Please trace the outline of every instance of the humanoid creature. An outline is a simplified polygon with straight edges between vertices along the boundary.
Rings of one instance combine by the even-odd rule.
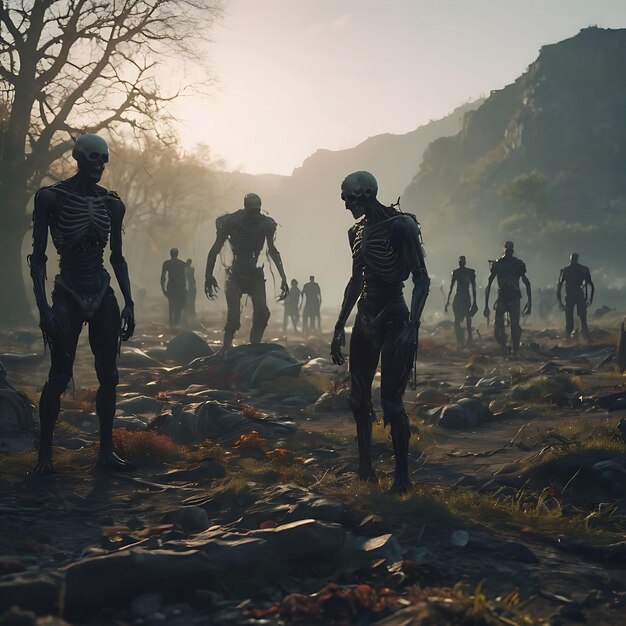
[[[512,354],[516,356],[519,350],[521,335],[520,317],[521,303],[521,293],[519,285],[520,278],[526,287],[527,297],[527,302],[524,308],[523,315],[530,315],[532,305],[531,286],[526,274],[526,267],[524,262],[514,256],[514,243],[508,240],[504,246],[504,254],[492,263],[491,270],[485,294],[485,304],[484,315],[489,319],[489,298],[491,286],[496,277],[498,281],[498,294],[495,306],[494,334],[503,354],[508,354],[505,326],[505,314],[508,312],[511,332]]]
[[[299,303],[301,292],[298,286],[298,282],[295,278],[291,280],[291,286],[288,295],[283,301],[284,308],[283,329],[283,333],[286,333],[289,319],[291,319],[293,325],[294,331],[298,332],[297,326],[299,319]]]
[[[472,318],[478,310],[476,302],[476,283],[475,270],[466,267],[466,256],[459,256],[459,267],[452,272],[451,277],[451,283],[445,307],[445,312],[447,313],[449,306],[450,299],[455,283],[457,288],[452,307],[454,315],[455,321],[454,321],[457,345],[461,346],[465,345],[464,332],[462,326],[464,319],[467,327],[467,344],[472,345]],[[472,291],[472,295],[470,299],[470,285]]]
[[[96,399],[96,410],[100,424],[100,443],[98,465],[115,470],[127,470],[132,466],[114,453],[112,435],[118,379],[117,358],[120,340],[128,340],[134,332],[135,323],[128,268],[122,253],[122,222],[126,208],[118,195],[98,185],[109,157],[107,142],[97,135],[85,134],[76,139],[72,154],[78,165],[77,174],[50,187],[43,187],[36,193],[33,217],[33,252],[29,258],[35,296],[40,315],[40,327],[51,352],[51,368],[42,392],[39,404],[41,432],[38,461],[33,474],[55,473],[52,458],[53,429],[60,410],[60,398],[72,377],[77,343],[83,324],[89,324],[89,342],[95,358],[95,367],[99,383]],[[52,296],[52,307],[48,303],[45,291],[48,229],[59,257],[60,273],[56,276]],[[121,315],[103,260],[104,251],[110,240],[110,261],[125,302]]]
[[[192,265],[192,259],[187,259],[185,271],[186,283],[186,312],[188,319],[192,319],[196,317],[196,311],[195,307],[196,301],[196,290],[195,269]]]
[[[574,329],[574,307],[580,320],[582,335],[589,340],[589,329],[587,321],[587,307],[593,303],[595,289],[591,276],[589,268],[579,263],[579,254],[574,252],[570,257],[570,264],[563,268],[560,272],[557,290],[557,298],[561,310],[565,311],[566,325],[566,335],[571,336]],[[565,306],[562,301],[562,289],[565,283]],[[591,293],[587,294],[590,287]]]
[[[271,314],[266,303],[265,279],[263,268],[257,266],[259,256],[266,242],[270,258],[274,263],[281,278],[280,302],[290,293],[280,254],[275,244],[276,222],[268,216],[261,214],[262,199],[255,193],[248,193],[244,198],[244,209],[219,217],[216,221],[217,238],[208,254],[205,277],[205,293],[210,300],[217,296],[218,284],[213,274],[217,257],[226,241],[230,242],[233,255],[232,265],[226,270],[226,279],[225,292],[227,304],[227,320],[225,325],[223,344],[225,350],[230,349],[236,331],[240,328],[240,310],[242,294],[248,294],[252,300],[253,316],[250,338],[250,343],[260,343]]]
[[[347,231],[352,253],[352,274],[346,288],[331,347],[333,363],[341,364],[345,361],[341,349],[345,342],[345,323],[358,300],[357,314],[350,341],[350,361],[351,389],[349,400],[356,423],[359,452],[359,479],[376,480],[371,463],[372,422],[375,418],[371,397],[371,385],[381,357],[381,402],[385,425],[390,424],[395,461],[393,491],[404,492],[410,487],[408,467],[409,422],[403,403],[403,396],[415,358],[420,320],[428,293],[429,285],[418,223],[414,216],[381,204],[376,198],[378,187],[376,179],[368,172],[361,171],[350,174],[342,183],[341,196],[347,208],[358,222]],[[403,297],[403,281],[412,275],[414,285],[410,313]]]
[[[305,335],[308,334],[309,330],[313,330],[317,327],[318,332],[321,330],[321,302],[322,304],[321,290],[319,284],[315,282],[315,276],[310,276],[309,282],[304,285],[302,291],[302,297],[301,308],[303,308],[303,331]]]
[[[170,251],[170,258],[163,263],[160,281],[162,291],[164,296],[168,299],[169,309],[169,326],[175,326],[180,322],[182,314],[185,308],[186,292],[186,264],[178,258],[179,250],[173,247]]]

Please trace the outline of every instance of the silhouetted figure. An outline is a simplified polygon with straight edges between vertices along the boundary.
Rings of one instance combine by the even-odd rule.
[[[570,257],[570,264],[563,268],[560,272],[557,290],[557,298],[561,310],[565,311],[566,325],[566,335],[571,336],[574,330],[574,309],[577,308],[577,314],[580,320],[582,336],[589,340],[589,331],[587,319],[587,307],[592,305],[595,289],[589,268],[579,263],[579,254],[574,252]],[[565,283],[565,306],[562,301],[562,289]],[[591,294],[587,294],[590,286]]]
[[[187,259],[185,268],[186,288],[186,298],[185,302],[187,319],[192,319],[196,317],[196,311],[195,307],[196,303],[196,290],[195,269],[192,265],[192,259]]]
[[[182,260],[178,259],[179,250],[173,247],[170,251],[170,258],[163,263],[160,281],[162,291],[164,296],[167,297],[169,305],[169,326],[175,326],[180,323],[182,314],[185,308],[186,294],[186,265]]]
[[[309,276],[309,282],[304,285],[302,291],[302,298],[301,309],[303,306],[303,333],[306,335],[317,327],[317,331],[321,331],[321,302],[322,304],[321,290],[319,284],[315,282],[315,276]]]
[[[354,172],[343,181],[341,197],[355,219],[363,218],[348,230],[353,259],[352,274],[347,286],[331,346],[333,363],[341,364],[345,361],[341,349],[345,342],[345,324],[358,299],[358,309],[350,343],[350,361],[351,389],[349,400],[356,423],[359,452],[359,479],[364,480],[376,479],[371,464],[372,422],[375,418],[371,397],[371,387],[380,357],[381,361],[381,401],[385,425],[390,423],[395,461],[393,491],[404,492],[411,486],[408,470],[409,421],[403,403],[403,396],[415,358],[420,318],[428,294],[429,280],[425,266],[419,227],[414,216],[383,205],[376,198],[378,188],[376,180],[369,172]],[[414,282],[410,314],[403,296],[403,283],[411,274]]]
[[[33,253],[28,257],[35,296],[40,315],[40,327],[51,354],[51,368],[40,398],[39,410],[41,431],[38,462],[34,470],[35,475],[55,473],[52,458],[53,431],[60,409],[60,398],[72,377],[77,344],[83,324],[88,323],[90,346],[95,358],[95,368],[99,383],[96,399],[96,410],[100,425],[100,446],[97,465],[108,469],[125,470],[133,466],[114,453],[112,435],[118,379],[117,359],[119,342],[128,340],[134,332],[135,323],[128,268],[122,253],[122,224],[126,208],[118,195],[98,185],[109,157],[107,142],[97,135],[85,134],[76,139],[72,154],[78,165],[77,174],[52,186],[42,188],[36,193],[33,217]],[[51,307],[48,303],[45,290],[48,229],[59,257],[60,272],[55,278]],[[104,250],[110,241],[110,261],[125,302],[121,315],[116,298],[110,284],[110,276],[103,264]]]
[[[284,308],[283,333],[287,333],[288,321],[291,319],[295,333],[299,331],[297,326],[299,319],[299,304],[301,292],[298,286],[298,281],[295,279],[291,279],[291,286],[288,294],[283,301]]]
[[[476,302],[476,285],[475,270],[466,267],[466,256],[459,256],[459,267],[452,272],[451,277],[451,282],[446,304],[444,309],[447,314],[451,295],[455,284],[457,288],[453,303],[454,322],[457,344],[459,346],[465,346],[465,341],[464,332],[462,326],[463,321],[466,321],[467,333],[467,344],[472,345],[472,318],[478,310]],[[472,292],[470,299],[470,285]]]
[[[498,284],[498,295],[495,305],[494,333],[497,342],[501,349],[503,354],[508,354],[505,326],[505,314],[508,312],[511,332],[512,353],[515,357],[518,353],[521,337],[520,315],[521,301],[521,293],[519,285],[520,278],[526,287],[527,301],[523,312],[525,316],[531,314],[532,299],[530,283],[526,275],[526,267],[524,262],[514,256],[514,243],[508,240],[504,246],[504,254],[492,263],[491,270],[485,294],[485,308],[484,313],[485,317],[489,317],[489,296],[492,282],[497,276]]]
[[[257,266],[258,258],[267,241],[269,255],[277,269],[281,278],[280,302],[290,293],[280,254],[275,245],[276,222],[268,216],[261,214],[261,199],[257,194],[249,193],[244,198],[244,208],[236,212],[219,217],[216,221],[217,239],[208,253],[205,277],[205,293],[210,300],[216,297],[218,285],[213,275],[216,259],[227,239],[230,243],[233,254],[232,266],[226,269],[227,276],[225,290],[228,311],[223,340],[224,349],[230,349],[236,331],[240,328],[240,314],[241,298],[243,294],[248,294],[252,300],[253,310],[253,321],[250,336],[250,343],[260,343],[270,315],[266,302],[265,280],[263,268]]]

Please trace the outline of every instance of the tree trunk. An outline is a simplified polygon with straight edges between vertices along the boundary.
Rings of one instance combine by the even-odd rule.
[[[31,326],[34,322],[31,306],[26,294],[26,287],[23,274],[22,243],[25,233],[23,228],[0,228],[0,327],[15,326]]]

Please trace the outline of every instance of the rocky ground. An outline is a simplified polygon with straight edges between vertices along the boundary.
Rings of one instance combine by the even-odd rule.
[[[375,424],[373,452],[379,483],[363,485],[356,480],[356,447],[353,421],[347,406],[347,369],[328,362],[329,335],[307,339],[279,336],[279,326],[270,326],[267,345],[238,348],[226,357],[214,354],[219,344],[218,322],[211,320],[180,336],[159,324],[141,325],[134,339],[122,348],[115,439],[119,451],[138,465],[134,474],[101,475],[94,468],[97,434],[94,400],[96,382],[85,337],[81,338],[73,385],[66,394],[56,434],[56,477],[32,478],[34,424],[10,384],[35,404],[48,368],[39,336],[28,329],[1,333],[0,354],[8,383],[0,383],[0,624],[315,624],[444,625],[626,623],[626,423],[619,424],[626,410],[626,383],[616,370],[614,349],[619,319],[597,320],[591,344],[565,341],[557,329],[526,328],[520,360],[499,357],[487,328],[472,349],[455,350],[449,321],[423,327],[416,386],[405,393],[412,425],[411,458],[415,488],[405,496],[388,494],[393,461],[388,431]]]

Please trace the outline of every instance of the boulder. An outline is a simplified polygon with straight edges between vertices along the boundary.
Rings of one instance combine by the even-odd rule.
[[[189,506],[165,513],[162,518],[163,523],[177,524],[187,533],[198,533],[203,531],[210,527],[209,519],[206,511],[200,507]]]
[[[145,352],[138,348],[125,346],[121,348],[120,355],[118,362],[120,367],[127,368],[138,369],[154,367],[161,367],[160,363],[149,356]]]
[[[352,535],[348,536],[344,545],[343,556],[350,566],[356,568],[367,567],[374,561],[384,559],[389,565],[402,559],[402,549],[397,539],[391,534],[385,534],[377,537],[363,537]]]
[[[143,395],[120,400],[117,403],[117,408],[122,409],[124,413],[137,414],[145,414],[150,413],[155,414],[162,408],[165,403],[161,400]]]
[[[444,406],[438,420],[438,425],[444,428],[461,429],[468,429],[489,421],[493,416],[488,407],[479,398],[463,398],[456,403]]]
[[[198,358],[207,357],[213,354],[213,351],[206,341],[193,331],[187,330],[179,334],[167,343],[167,347],[166,352],[167,358],[181,365],[185,365]]]
[[[34,435],[35,431],[34,408],[27,396],[13,387],[8,381],[4,368],[0,362],[0,452],[24,451],[33,449]]]

